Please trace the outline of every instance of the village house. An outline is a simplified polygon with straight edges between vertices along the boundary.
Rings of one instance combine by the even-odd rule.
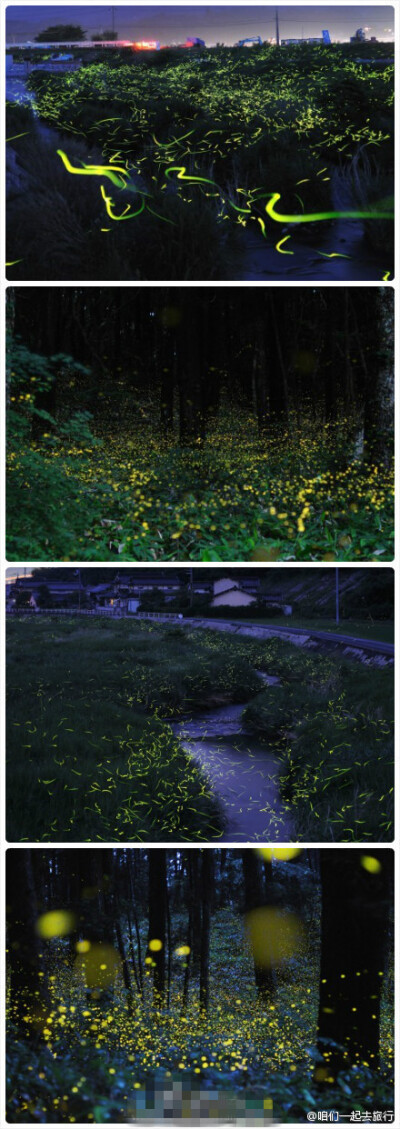
[[[229,578],[222,578],[214,582],[213,587],[213,595],[210,606],[215,607],[224,606],[241,607],[250,605],[257,602],[256,597],[245,591],[244,588],[240,582]]]
[[[26,595],[25,607],[34,611],[46,607],[55,608],[90,610],[108,609],[116,614],[136,614],[146,593],[162,593],[164,605],[171,604],[177,597],[191,593],[193,597],[205,597],[205,602],[214,608],[225,606],[234,608],[247,607],[262,603],[265,609],[290,615],[292,611],[291,605],[285,605],[282,593],[269,594],[261,591],[261,582],[259,576],[227,575],[216,580],[197,578],[195,569],[147,569],[121,570],[108,581],[97,583],[85,582],[85,570],[76,570],[68,579],[53,577],[49,571],[32,576],[19,577],[7,587],[7,609],[11,611],[25,602],[20,598]]]

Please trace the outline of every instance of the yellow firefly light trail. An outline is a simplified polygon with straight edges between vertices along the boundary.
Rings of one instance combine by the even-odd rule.
[[[317,250],[317,254],[328,259],[337,258],[342,258],[349,259],[352,257],[343,253],[331,252],[333,253],[325,253]]]
[[[393,212],[385,212],[381,210],[359,211],[332,211],[302,214],[288,214],[276,212],[275,206],[282,197],[279,192],[261,194],[269,197],[265,207],[265,211],[269,218],[276,222],[293,224],[319,222],[334,219],[347,219],[351,220],[370,219],[394,219]],[[76,175],[90,175],[107,177],[118,187],[125,189],[129,175],[126,169],[118,166],[102,165],[87,165],[83,163],[83,168],[78,168],[73,166],[65,153],[61,150],[57,150],[67,171]],[[186,174],[186,166],[169,166],[165,172],[165,176],[168,181],[173,173],[177,173],[177,180],[185,181],[192,184],[207,184],[217,188],[223,200],[225,195],[216,182],[208,178]],[[128,212],[128,207],[120,216],[116,216],[111,213],[112,201],[102,190],[108,213],[112,219],[116,220],[132,218],[144,210],[143,196],[140,208],[135,212]],[[228,199],[228,203],[236,211],[251,215],[251,204],[246,208],[241,208]],[[264,237],[266,237],[265,222],[258,218]],[[276,250],[282,250],[278,244]],[[294,252],[280,252],[292,254]]]
[[[89,165],[83,164],[83,168],[78,168],[73,166],[65,153],[61,150],[57,150],[57,155],[60,156],[67,171],[75,175],[83,175],[104,176],[111,180],[113,184],[118,187],[125,188],[126,184],[127,173],[126,169],[119,167],[113,167],[104,165]],[[119,177],[117,174],[121,174]]]
[[[282,245],[289,239],[292,237],[289,235],[287,235],[276,244],[275,249],[282,254],[294,255],[294,251],[284,250],[282,249]]]
[[[225,199],[224,193],[214,181],[207,178],[189,175],[186,174],[186,166],[170,166],[165,173],[166,178],[170,180],[170,174],[174,172],[178,173],[177,179],[189,182],[190,183],[200,183],[209,184],[217,188],[222,198]],[[241,208],[229,200],[230,206],[236,211],[251,214],[251,207]]]
[[[129,203],[120,215],[116,215],[113,211],[113,201],[111,196],[107,196],[103,185],[101,185],[101,194],[105,202],[107,214],[112,220],[116,221],[127,220],[135,217],[141,213],[144,210],[145,204],[143,197],[139,207],[136,211],[131,211]]]

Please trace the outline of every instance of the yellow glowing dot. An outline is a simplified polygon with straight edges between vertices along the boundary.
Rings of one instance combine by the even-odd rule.
[[[288,861],[297,856],[301,853],[301,849],[296,847],[290,848],[258,848],[258,853],[264,858],[269,861],[276,859],[284,861]]]
[[[271,967],[278,966],[295,955],[302,943],[304,934],[301,922],[295,915],[286,911],[280,911],[267,905],[251,911],[246,916],[246,927],[255,960],[262,967]]]
[[[175,949],[175,954],[179,956],[182,956],[189,955],[191,950],[189,945],[181,945]]]
[[[148,947],[151,952],[157,952],[161,950],[163,948],[163,944],[161,940],[157,939],[153,939],[149,941],[149,943]]]
[[[78,953],[84,953],[89,951],[91,946],[90,942],[87,940],[77,941],[75,948]]]
[[[38,935],[44,939],[51,939],[54,937],[62,937],[72,932],[75,926],[75,916],[71,912],[62,910],[53,910],[42,915],[37,919],[35,928]]]
[[[378,859],[373,856],[367,855],[363,855],[360,860],[362,867],[368,871],[369,873],[376,874],[380,872],[382,868],[381,864]]]

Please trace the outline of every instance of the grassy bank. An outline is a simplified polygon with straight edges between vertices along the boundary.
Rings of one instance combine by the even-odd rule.
[[[391,840],[393,675],[390,669],[370,667],[332,655],[316,655],[277,639],[257,640],[144,622],[52,618],[13,620],[8,626],[8,746],[7,832],[9,840],[135,841],[214,840],[223,834],[222,818],[208,782],[174,737],[167,720],[233,701],[249,703],[245,719],[258,741],[277,751],[282,761],[282,795],[295,822],[298,840]],[[280,676],[281,684],[263,690],[256,669]]]
[[[248,660],[213,638],[198,638],[194,648],[180,629],[154,627],[146,623],[54,618],[14,621],[8,625],[8,763],[7,832],[9,840],[114,840],[145,841],[215,839],[222,833],[221,816],[206,779],[174,737],[170,725],[162,719],[229,699],[246,700],[260,685]]]
[[[248,707],[245,714],[247,725],[264,740],[275,745],[282,762],[281,791],[292,812],[299,840],[356,841],[363,839],[391,841],[393,834],[393,672],[389,669],[370,667],[334,656],[314,655],[302,652],[290,658],[288,651],[286,661],[276,663],[282,685],[271,687],[261,693]]]
[[[303,616],[274,616],[269,623],[267,613],[265,616],[247,615],[237,620],[234,608],[232,616],[216,617],[217,618],[229,619],[232,623],[256,625],[273,628],[278,627],[284,628],[289,631],[292,627],[302,629],[306,632],[318,631],[364,639],[390,643],[394,643],[394,620],[372,621],[362,619],[358,620],[343,620],[337,625],[333,619],[302,617]],[[204,614],[208,618],[213,617],[213,609],[209,608]]]

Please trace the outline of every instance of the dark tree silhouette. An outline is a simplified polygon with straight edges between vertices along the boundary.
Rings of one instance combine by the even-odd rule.
[[[254,850],[244,849],[242,853],[242,858],[244,881],[244,903],[245,913],[271,903],[272,899],[272,881],[271,866],[267,864],[267,874],[263,873],[261,861]],[[259,963],[254,953],[254,970],[256,983],[260,1001],[264,1006],[271,1001],[274,993],[276,981],[274,969]],[[269,886],[266,890],[266,880]]]
[[[164,996],[165,984],[166,915],[167,878],[166,867],[166,851],[162,849],[149,851],[149,877],[148,896],[149,912],[148,947],[146,958],[151,964],[153,971],[154,995],[156,1000],[161,1000]],[[153,947],[153,941],[158,947]]]
[[[385,965],[393,857],[390,850],[372,850],[357,848],[350,850],[324,850],[320,852],[322,892],[321,944],[321,971],[318,1028],[318,1045],[326,1065],[317,1067],[316,1078],[323,1084],[334,1082],[338,1072],[343,1066],[365,1064],[376,1069],[379,1063],[380,1005]]]
[[[42,945],[36,930],[36,924],[39,914],[38,902],[36,892],[32,853],[29,849],[21,850],[12,849],[7,852],[7,887],[6,892],[8,920],[8,959],[10,974],[13,1019],[23,1038],[34,1040],[40,1038],[46,1007],[46,982],[43,974]]]
[[[260,438],[285,427],[294,412],[299,427],[310,420],[320,424],[341,420],[343,434],[357,439],[368,457],[387,460],[391,455],[393,426],[393,294],[390,288],[312,288],[305,299],[302,291],[291,289],[265,292],[208,288],[117,289],[41,288],[35,292],[21,287],[7,294],[10,342],[21,340],[31,351],[52,359],[53,382],[36,396],[36,407],[62,419],[70,409],[90,411],[102,431],[120,426],[127,430],[152,421],[157,407],[162,435],[170,437],[175,427],[182,446],[201,443],[222,405],[257,415]],[[73,376],[67,362],[68,355],[88,370]]]
[[[209,849],[203,849],[201,859],[201,932],[200,955],[200,1006],[202,1011],[207,1012],[209,1001],[209,963],[211,907],[213,872],[213,851]]]

